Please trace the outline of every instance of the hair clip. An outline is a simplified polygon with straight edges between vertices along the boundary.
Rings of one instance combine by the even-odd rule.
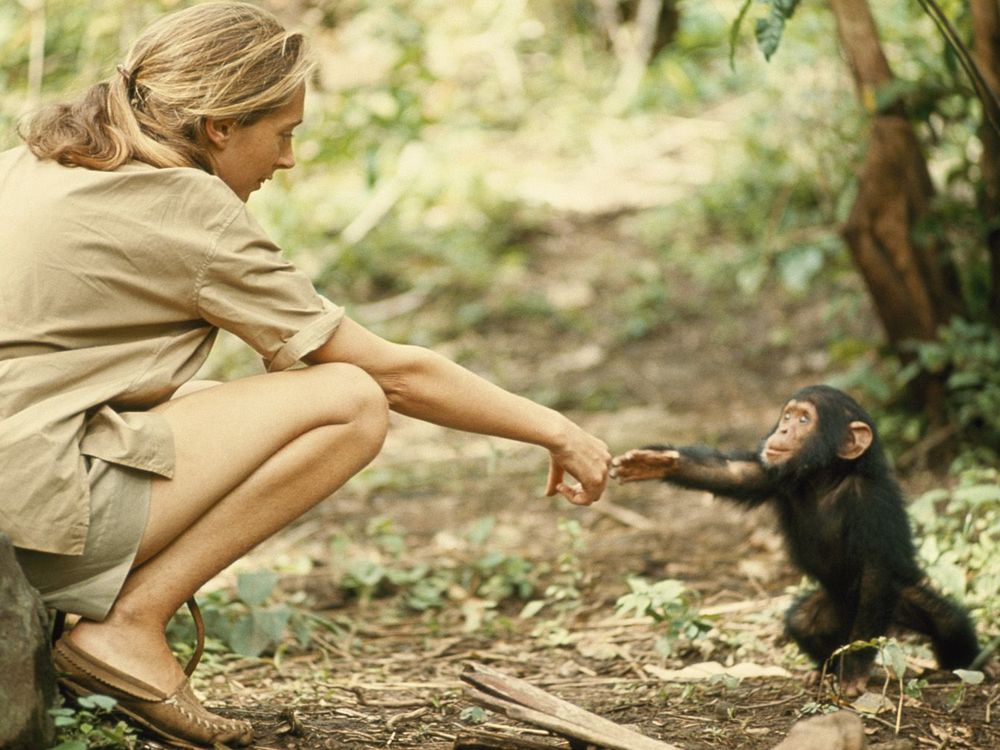
[[[142,98],[139,94],[135,78],[134,72],[130,72],[124,65],[118,64],[116,68],[122,79],[125,85],[127,96],[131,105],[134,106],[142,102]]]

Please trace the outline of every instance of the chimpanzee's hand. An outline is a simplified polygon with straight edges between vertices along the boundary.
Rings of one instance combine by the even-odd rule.
[[[612,459],[612,465],[610,476],[622,482],[628,482],[655,479],[661,479],[671,474],[676,469],[680,455],[678,451],[672,450],[633,449]]]

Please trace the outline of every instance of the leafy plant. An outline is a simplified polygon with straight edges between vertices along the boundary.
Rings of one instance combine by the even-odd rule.
[[[292,606],[286,602],[275,602],[274,597],[278,584],[278,575],[269,569],[238,574],[235,596],[224,590],[213,591],[199,601],[205,623],[207,637],[214,639],[233,652],[242,656],[256,657],[266,653],[280,652],[287,635],[293,634],[301,647],[307,647],[316,629],[340,632],[341,628],[335,622],[315,614],[304,607]],[[184,651],[193,640],[193,624],[186,612],[179,612],[172,620],[168,629],[168,638],[177,645],[177,651]]]
[[[995,553],[1000,540],[1000,471],[996,468],[962,470],[954,487],[929,490],[911,503],[909,509],[918,543],[918,553],[929,575],[949,594],[962,600],[971,608],[974,619],[988,632],[1000,629],[1000,560]]]
[[[673,653],[673,642],[680,638],[691,640],[697,639],[710,629],[709,621],[699,615],[692,603],[693,595],[682,582],[674,579],[667,579],[652,584],[640,578],[631,578],[627,580],[631,592],[622,596],[616,601],[616,612],[622,616],[627,616],[631,613],[636,616],[649,616],[656,622],[666,626],[664,635],[657,641],[657,649],[663,656]]]
[[[914,343],[916,359],[900,373],[900,382],[904,384],[924,373],[945,376],[949,410],[956,425],[961,428],[964,442],[978,447],[973,452],[988,462],[998,459],[995,449],[988,447],[1000,445],[1000,329],[984,323],[968,321],[956,317],[940,330],[938,341]]]
[[[561,604],[569,608],[577,606],[582,594],[581,590],[587,581],[587,574],[580,557],[586,546],[579,522],[574,519],[561,518],[558,522],[560,537],[560,552],[556,560],[556,568],[553,581],[545,588],[544,597],[549,602],[557,605]]]
[[[768,9],[765,16],[756,20],[754,34],[759,48],[768,61],[775,53],[780,43],[784,30],[786,21],[792,17],[800,0],[757,0],[762,4],[767,5]],[[735,50],[735,44],[742,24],[754,0],[745,0],[733,24],[730,38],[731,48]]]
[[[65,706],[51,709],[50,713],[54,718],[59,743],[51,750],[87,750],[100,748],[131,749],[136,747],[137,737],[134,731],[123,721],[114,719],[110,714],[118,702],[113,698],[101,694],[75,698],[77,708]]]
[[[809,701],[802,706],[798,711],[798,716],[802,717],[830,713],[840,710],[839,706],[827,702],[813,701]]]
[[[482,707],[476,706],[471,706],[463,709],[459,715],[459,719],[464,723],[477,725],[485,723],[488,719],[488,713]]]
[[[920,678],[912,678],[905,683],[904,691],[907,696],[916,699],[920,699],[922,696],[922,691],[926,688],[929,683],[928,680]]]
[[[885,669],[886,675],[881,694],[881,701],[885,704],[888,700],[886,694],[891,680],[895,679],[899,685],[899,699],[897,704],[895,733],[899,733],[902,720],[903,703],[906,692],[903,681],[906,670],[906,658],[905,653],[899,643],[893,638],[883,636],[870,640],[859,640],[846,644],[834,651],[823,665],[823,678],[830,666],[837,663],[840,656],[860,650],[874,648],[878,649],[878,660]]]
[[[453,594],[459,598],[472,597],[490,604],[491,609],[510,599],[526,600],[534,593],[541,569],[522,556],[484,547],[496,525],[494,517],[484,517],[473,524],[466,534],[470,549],[476,553],[463,559],[436,561],[433,565],[426,562],[408,562],[405,553],[405,539],[389,520],[376,518],[368,523],[361,540],[353,540],[347,535],[339,535],[331,545],[340,587],[358,597],[363,607],[379,596],[396,597],[402,606],[420,612],[445,607]]]
[[[986,676],[980,671],[957,669],[952,672],[959,677],[960,683],[947,695],[947,702],[950,710],[957,710],[964,701],[968,686],[980,685]]]

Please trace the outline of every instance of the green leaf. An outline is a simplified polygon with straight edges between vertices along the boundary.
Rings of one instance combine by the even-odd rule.
[[[269,570],[263,570],[250,573],[240,573],[237,580],[237,589],[240,599],[250,607],[256,607],[262,605],[271,595],[278,581],[277,574]]]
[[[271,611],[254,610],[240,618],[235,624],[230,635],[230,645],[236,653],[245,656],[256,657],[281,640],[291,612],[284,606]]]
[[[461,721],[473,724],[480,724],[485,722],[488,717],[487,712],[482,708],[478,706],[471,707],[467,707],[461,711],[459,717]]]
[[[895,78],[887,83],[877,87],[875,90],[875,97],[876,111],[881,112],[885,112],[893,106],[919,90],[919,85],[911,81]]]
[[[112,710],[117,704],[117,700],[109,696],[96,694],[94,695],[79,697],[77,701],[79,705],[85,708],[92,708],[107,711]]]
[[[385,569],[379,564],[371,560],[363,559],[352,561],[348,567],[348,576],[354,580],[358,585],[364,588],[372,589],[378,585],[386,575]]]
[[[957,488],[954,492],[954,498],[971,506],[977,506],[982,504],[1000,501],[1000,486],[983,484]]]
[[[529,619],[538,613],[547,603],[545,600],[532,600],[525,605],[522,609],[519,616],[522,619]]]
[[[896,642],[890,642],[883,648],[882,655],[883,661],[886,667],[890,669],[892,674],[897,680],[902,679],[906,671],[906,656],[902,648]]]
[[[766,18],[756,20],[755,35],[759,48],[764,55],[766,60],[770,60],[771,56],[775,53],[780,43],[785,23],[785,17],[779,9],[772,7]]]
[[[479,558],[475,564],[478,569],[485,572],[493,570],[503,564],[507,559],[506,555],[499,551],[495,550],[491,550]]]
[[[984,379],[980,373],[965,371],[957,371],[948,378],[947,383],[950,389],[957,390],[967,388],[982,387]]]
[[[800,0],[773,0],[772,6],[783,14],[786,19],[791,18],[798,5]]]
[[[824,254],[822,248],[815,246],[802,246],[786,252],[779,257],[779,268],[783,283],[789,289],[795,292],[802,292],[806,290],[814,277],[822,270],[824,263]]]
[[[496,525],[496,519],[492,516],[485,516],[475,521],[465,535],[470,544],[476,547],[482,546],[491,535]]]
[[[980,671],[957,669],[952,672],[957,675],[964,684],[971,685],[980,685],[984,680],[984,673]]]

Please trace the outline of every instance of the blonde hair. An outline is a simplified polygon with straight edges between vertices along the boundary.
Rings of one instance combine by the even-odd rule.
[[[210,2],[166,15],[147,28],[135,42],[112,78],[92,86],[75,102],[53,105],[36,113],[19,131],[29,148],[38,158],[55,160],[65,165],[109,171],[133,159],[158,167],[191,166],[211,172],[204,129],[206,118],[234,118],[239,124],[248,125],[289,102],[314,67],[303,35],[286,31],[271,13],[246,3]]]

